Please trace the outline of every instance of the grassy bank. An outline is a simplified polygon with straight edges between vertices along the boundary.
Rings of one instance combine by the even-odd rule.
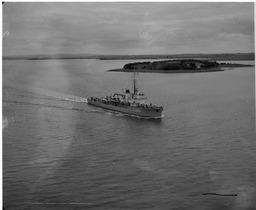
[[[134,70],[130,69],[126,69],[120,68],[122,69],[112,69],[107,71],[112,72],[132,72],[136,71],[134,72],[149,73],[192,73],[205,72],[209,72],[224,71],[223,69],[217,68],[205,69],[189,70],[158,70],[142,69],[136,69]]]

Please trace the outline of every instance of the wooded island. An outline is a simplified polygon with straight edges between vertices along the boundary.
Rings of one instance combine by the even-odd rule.
[[[133,72],[131,71],[140,72],[156,72],[166,73],[187,72],[199,72],[218,71],[222,71],[224,70],[220,67],[240,67],[253,66],[251,65],[238,64],[224,63],[219,63],[215,61],[203,60],[187,59],[184,59],[180,60],[168,60],[149,62],[151,61],[143,62],[138,62],[125,64],[122,69],[113,69],[108,71],[114,71]]]

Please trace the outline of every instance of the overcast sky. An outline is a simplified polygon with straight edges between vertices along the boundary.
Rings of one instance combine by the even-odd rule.
[[[3,6],[3,55],[28,54],[82,53],[95,54],[168,54],[191,53],[217,53],[240,52],[254,52],[254,3],[179,3],[166,2],[162,3],[131,3],[115,3],[111,2],[97,3],[37,3],[5,2]]]

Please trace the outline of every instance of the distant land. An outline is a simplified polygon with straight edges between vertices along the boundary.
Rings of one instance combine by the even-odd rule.
[[[251,67],[255,65],[244,64],[224,63],[219,63],[215,61],[206,60],[206,59],[201,60],[195,59],[180,59],[178,60],[166,60],[150,62],[150,61],[145,62],[141,62],[129,63],[124,65],[123,68],[109,70],[107,71],[118,72],[139,72],[160,73],[185,73],[202,72],[223,71],[225,70],[221,67]]]
[[[48,60],[69,59],[90,59],[111,60],[125,60],[146,59],[199,59],[216,60],[220,61],[221,60],[254,60],[255,58],[255,53],[233,53],[211,54],[198,54],[193,53],[189,54],[168,54],[146,55],[105,55],[83,54],[61,54],[39,55],[9,55],[3,56],[3,60]]]

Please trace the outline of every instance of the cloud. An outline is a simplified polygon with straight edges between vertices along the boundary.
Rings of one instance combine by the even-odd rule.
[[[154,3],[137,3],[133,2],[127,3],[42,3],[34,3],[6,2],[3,8],[3,22],[6,30],[8,28],[8,33],[3,42],[3,54],[10,54],[53,53],[59,52],[65,53],[132,54],[141,53],[145,54],[195,52],[199,50],[206,53],[223,51],[227,52],[249,52],[254,51],[254,14],[253,3],[174,3],[170,2]],[[224,46],[228,47],[225,51]]]

